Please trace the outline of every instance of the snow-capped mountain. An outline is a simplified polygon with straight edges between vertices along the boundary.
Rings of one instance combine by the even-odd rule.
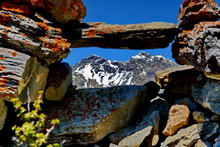
[[[73,84],[80,88],[96,88],[112,86],[121,85],[142,85],[149,81],[154,81],[154,76],[156,71],[160,71],[172,66],[177,66],[177,64],[166,58],[160,55],[154,56],[149,54],[145,52],[142,52],[137,55],[130,58],[130,60],[122,62],[120,61],[113,61],[105,59],[96,55],[91,55],[87,58],[84,58],[73,67]]]

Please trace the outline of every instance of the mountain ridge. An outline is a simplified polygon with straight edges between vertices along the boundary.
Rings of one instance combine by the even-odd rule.
[[[122,85],[142,85],[149,81],[154,81],[154,75],[156,71],[160,71],[172,66],[178,66],[177,64],[161,55],[157,55],[153,56],[145,52],[141,52],[135,56],[133,56],[127,61],[115,61],[109,60],[94,54],[86,58],[84,58],[73,67],[73,84],[80,88],[97,88],[113,86]]]

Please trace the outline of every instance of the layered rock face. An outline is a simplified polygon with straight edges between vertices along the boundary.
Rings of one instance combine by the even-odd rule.
[[[12,0],[8,1],[4,0],[0,2],[0,84],[0,136],[9,132],[4,129],[12,127],[4,121],[13,122],[7,115],[11,108],[9,104],[12,97],[17,97],[24,103],[34,101],[37,97],[39,91],[44,91],[44,98],[47,102],[43,107],[43,111],[47,116],[46,127],[51,119],[58,118],[61,122],[53,131],[48,140],[50,144],[56,142],[65,146],[82,145],[123,147],[128,146],[181,146],[219,146],[220,125],[219,70],[219,57],[218,30],[219,6],[212,0],[185,0],[181,6],[178,25],[180,29],[172,48],[173,56],[178,63],[193,66],[179,66],[156,73],[156,82],[149,82],[145,84],[109,87],[105,88],[76,89],[72,84],[72,67],[66,63],[61,63],[62,59],[66,57],[70,51],[69,47],[96,46],[110,48],[125,48],[134,49],[166,47],[173,39],[178,31],[177,25],[164,23],[157,23],[126,25],[113,25],[102,23],[82,23],[78,22],[85,16],[85,8],[81,0],[43,0]],[[133,64],[137,59],[131,59]],[[139,57],[144,57],[141,53]],[[52,20],[53,24],[48,22]]]

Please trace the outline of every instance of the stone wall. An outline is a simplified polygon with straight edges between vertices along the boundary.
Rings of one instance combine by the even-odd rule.
[[[218,146],[220,133],[219,122],[220,122],[219,63],[219,7],[214,0],[185,0],[181,6],[178,18],[178,25],[160,22],[156,23],[125,25],[116,25],[101,23],[80,23],[86,13],[86,9],[81,0],[50,0],[46,1],[38,0],[2,0],[0,6],[0,105],[0,134],[4,134],[9,125],[5,120],[12,121],[7,115],[8,108],[5,102],[10,103],[11,98],[18,97],[24,104],[37,98],[39,91],[44,91],[44,98],[47,102],[43,110],[48,116],[48,120],[55,118],[61,119],[61,123],[52,133],[48,142],[62,142],[66,145],[79,145],[96,144],[101,146],[103,138],[108,138],[104,145],[115,146],[198,146],[204,145]],[[72,84],[72,70],[70,65],[62,62],[63,58],[67,57],[71,47],[93,46],[109,48],[148,49],[166,47],[176,38],[172,48],[173,56],[177,63],[190,66],[177,67],[156,74],[156,82],[150,82],[140,86],[133,85],[94,89],[84,89],[76,90]],[[158,93],[160,89],[165,91]]]

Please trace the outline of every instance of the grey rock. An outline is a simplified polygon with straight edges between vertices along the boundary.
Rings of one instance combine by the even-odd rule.
[[[134,119],[135,115],[138,115],[138,110],[142,109],[142,107],[145,103],[150,101],[149,97],[150,99],[157,94],[159,90],[159,86],[154,83],[150,83],[144,86],[122,86],[99,89],[81,89],[77,90],[73,93],[58,103],[51,104],[46,107],[45,112],[49,120],[53,118],[58,118],[61,122],[57,128],[53,132],[53,134],[50,140],[55,140],[57,141],[66,140],[66,144],[83,144],[94,143],[100,140],[108,134],[117,131],[126,126]]]
[[[216,114],[220,115],[220,92],[219,94],[220,86],[220,81],[210,79],[206,79],[208,80],[204,83],[200,83],[192,86],[192,95],[195,100],[196,101],[205,108],[209,109],[210,110]]]

